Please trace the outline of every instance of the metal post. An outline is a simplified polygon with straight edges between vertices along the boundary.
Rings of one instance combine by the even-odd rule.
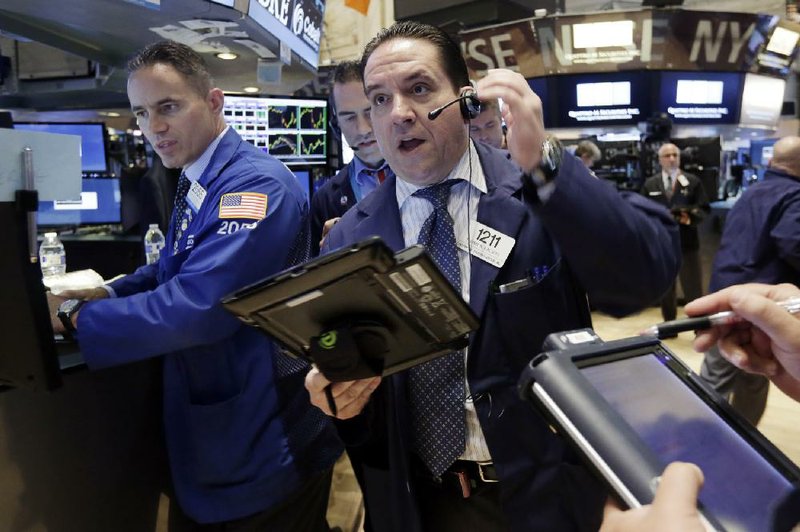
[[[32,264],[38,263],[37,234],[37,225],[36,210],[31,210],[26,213],[28,226],[28,237],[29,257]],[[31,147],[27,146],[22,150],[22,170],[24,182],[24,188],[31,191],[35,189],[33,162],[33,151]]]

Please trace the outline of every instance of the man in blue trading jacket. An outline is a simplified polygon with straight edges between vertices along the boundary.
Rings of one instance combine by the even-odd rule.
[[[762,181],[751,187],[737,200],[727,217],[719,249],[713,263],[709,291],[714,292],[733,285],[754,282],[771,284],[788,283],[800,285],[800,160],[800,137],[792,136],[780,139],[773,147],[773,156]],[[700,375],[721,394],[729,399],[733,407],[755,426],[765,411],[770,382],[762,375],[747,373],[739,369],[724,358],[715,345],[706,353]]]
[[[287,167],[243,141],[222,119],[223,93],[213,83],[200,56],[184,45],[167,41],[145,47],[129,64],[128,95],[140,128],[167,167],[184,169],[161,260],[89,294],[85,305],[71,299],[61,305],[53,328],[74,332],[89,368],[96,369],[162,355],[164,376],[164,423],[173,484],[178,504],[170,506],[170,530],[238,530],[327,531],[325,517],[332,465],[341,452],[341,444],[327,418],[309,404],[302,382],[308,367],[279,353],[266,335],[244,325],[221,307],[220,297],[306,258],[308,252],[307,205],[302,191]]]
[[[502,530],[537,531],[598,530],[606,491],[570,452],[565,442],[551,432],[547,422],[517,395],[517,380],[524,366],[537,354],[547,333],[590,326],[586,294],[598,309],[619,317],[652,303],[667,289],[679,267],[678,230],[667,210],[634,193],[622,193],[592,176],[583,164],[546,136],[542,121],[542,103],[521,75],[507,70],[493,70],[476,84],[480,99],[503,99],[510,161],[505,152],[469,140],[469,120],[478,114],[460,48],[440,29],[415,22],[402,22],[380,32],[366,47],[361,61],[376,139],[396,175],[344,215],[329,233],[322,252],[377,234],[395,251],[423,239],[441,269],[481,318],[481,328],[471,336],[468,352],[447,355],[387,378],[378,391],[379,378],[333,384],[331,390],[346,441],[368,440],[369,432],[387,432],[393,508],[384,518],[384,530],[441,530],[445,531]],[[325,395],[328,380],[314,368],[305,379],[314,403],[330,415]],[[490,233],[492,250],[481,241]],[[377,411],[379,402],[387,405],[383,415]]]
[[[385,161],[374,135],[370,118],[370,105],[365,96],[359,61],[343,61],[334,69],[331,96],[334,130],[339,129],[354,152],[354,158],[333,177],[314,193],[311,202],[311,220],[312,254],[316,255],[319,250],[319,243],[333,224],[350,208],[380,185],[392,173]]]

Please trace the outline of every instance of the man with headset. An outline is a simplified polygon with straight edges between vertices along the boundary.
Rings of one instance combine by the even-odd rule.
[[[522,370],[540,348],[547,333],[590,325],[586,293],[598,309],[619,316],[645,307],[665,291],[678,269],[678,231],[667,210],[639,196],[619,192],[593,177],[585,167],[544,133],[541,101],[521,75],[507,70],[492,70],[472,88],[460,49],[441,29],[407,20],[381,31],[366,47],[361,61],[375,135],[396,175],[344,215],[327,236],[323,253],[377,234],[395,251],[422,241],[444,274],[482,320],[478,331],[472,335],[468,351],[448,354],[385,379],[367,379],[333,384],[329,390],[341,420],[340,433],[349,443],[386,433],[393,505],[382,521],[382,530],[598,530],[606,492],[534,410],[517,396],[517,381]],[[508,131],[508,153],[469,139],[469,122],[481,112],[477,95],[486,100],[502,98]],[[325,394],[330,381],[314,368],[305,379],[314,404],[333,416]]]
[[[335,133],[341,133],[354,153],[353,159],[318,190],[314,194],[311,201],[311,221],[312,255],[318,254],[320,242],[340,216],[378,186],[391,174],[391,170],[385,162],[373,133],[370,117],[370,106],[364,93],[363,84],[359,61],[345,61],[338,64],[333,73],[333,82],[331,88],[331,110],[333,117],[330,124]]]

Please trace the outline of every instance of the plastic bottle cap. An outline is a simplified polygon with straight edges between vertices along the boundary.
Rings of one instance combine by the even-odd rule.
[[[57,235],[57,233],[55,232],[46,232],[45,235],[45,237],[56,237]]]
[[[150,225],[149,223],[149,228],[159,228],[159,225],[155,223],[151,223]]]

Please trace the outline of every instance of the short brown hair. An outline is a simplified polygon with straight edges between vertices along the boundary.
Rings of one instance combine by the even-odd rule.
[[[130,60],[127,66],[129,75],[143,68],[151,67],[157,64],[165,64],[171,66],[182,75],[191,86],[200,94],[204,96],[213,88],[214,82],[202,57],[188,46],[171,40],[164,40],[149,45],[139,51]]]

